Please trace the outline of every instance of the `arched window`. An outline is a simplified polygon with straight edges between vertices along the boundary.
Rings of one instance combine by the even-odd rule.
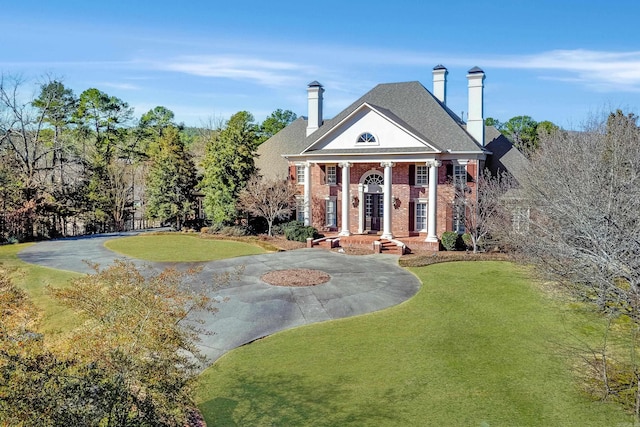
[[[375,138],[371,133],[365,132],[360,135],[357,140],[357,143],[374,144],[377,142]]]
[[[368,185],[377,185],[382,186],[384,182],[383,181],[383,175],[382,175],[378,173],[373,173],[369,175],[364,179],[363,184]]]

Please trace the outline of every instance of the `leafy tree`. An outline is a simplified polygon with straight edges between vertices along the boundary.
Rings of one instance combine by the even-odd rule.
[[[87,199],[90,215],[89,219],[97,223],[98,231],[104,231],[111,228],[122,229],[126,220],[126,216],[132,203],[131,190],[124,190],[126,176],[125,169],[129,169],[132,159],[133,150],[128,142],[128,134],[124,127],[131,119],[133,110],[124,101],[93,88],[85,91],[80,95],[78,107],[74,115],[75,120],[80,124],[80,130],[85,139],[92,140],[93,144],[84,144],[90,148],[85,154],[90,166],[88,171]]]
[[[204,358],[196,346],[201,329],[189,316],[196,311],[214,311],[213,301],[204,295],[185,288],[184,282],[193,272],[164,271],[158,274],[143,274],[130,263],[117,262],[110,267],[76,279],[71,287],[50,290],[56,298],[71,309],[77,310],[84,323],[67,338],[61,339],[50,346],[24,326],[30,324],[29,304],[24,293],[15,288],[0,271],[0,376],[0,419],[10,425],[156,426],[175,426],[194,425],[197,415],[193,399],[193,385]]]
[[[529,116],[515,116],[504,123],[503,132],[506,134],[516,147],[526,154],[535,151],[538,146],[538,136],[537,129],[538,123]]]
[[[259,131],[258,144],[260,144],[268,139],[297,119],[297,115],[290,110],[277,109],[262,122]]]
[[[152,145],[150,151],[150,167],[146,185],[147,197],[147,215],[151,218],[163,221],[170,221],[174,223],[177,229],[181,228],[188,214],[192,213],[193,192],[196,184],[195,168],[189,152],[185,148],[177,128],[170,126],[165,129]]]
[[[503,129],[504,125],[505,124],[501,122],[497,119],[491,117],[487,117],[485,120],[485,125],[488,126],[492,126],[496,128],[496,129],[500,131]]]
[[[205,193],[204,206],[206,214],[216,223],[224,223],[233,220],[236,216],[236,198],[248,180],[255,171],[254,158],[257,145],[256,127],[253,116],[244,110],[233,115],[215,137],[208,141],[205,157],[203,161],[204,175],[199,188]]]
[[[536,132],[539,140],[541,139],[546,135],[547,135],[551,134],[560,130],[558,126],[553,123],[549,121],[541,121],[543,122],[539,122],[536,128]]]
[[[73,114],[76,108],[77,100],[71,89],[65,88],[61,82],[55,80],[41,85],[40,96],[33,101],[33,105],[40,110],[43,120],[48,123],[53,127],[52,143],[53,153],[52,164],[53,170],[58,172],[57,176],[55,174],[51,177],[56,180],[61,186],[64,185],[64,157],[62,141],[61,139],[63,130],[70,125]]]
[[[139,126],[144,129],[148,129],[157,135],[161,136],[164,130],[170,127],[175,127],[174,117],[175,117],[173,112],[165,107],[161,106],[158,106],[144,114],[143,114],[139,122]]]
[[[255,175],[249,180],[246,186],[239,194],[239,200],[238,207],[251,214],[265,218],[268,224],[268,235],[272,236],[272,228],[273,222],[277,219],[282,219],[290,215],[295,207],[295,201],[296,189],[292,182],[283,178],[276,178],[268,180]]]
[[[105,165],[109,164],[113,157],[119,154],[117,150],[122,147],[125,135],[122,128],[132,117],[133,109],[124,101],[93,88],[84,91],[80,96],[78,106],[74,116],[78,123],[94,133],[95,143],[94,161],[98,164]]]

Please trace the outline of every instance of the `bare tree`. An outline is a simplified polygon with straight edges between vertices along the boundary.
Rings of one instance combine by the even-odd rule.
[[[272,236],[272,228],[273,222],[277,219],[281,219],[291,214],[295,206],[295,202],[296,188],[291,182],[284,178],[267,179],[254,175],[250,179],[244,189],[240,192],[239,197],[238,207],[247,212],[254,215],[265,218],[268,224],[268,235]]]
[[[522,184],[524,193],[531,206],[531,213],[528,238],[513,239],[514,243],[544,272],[550,273],[555,279],[567,284],[583,298],[593,301],[603,311],[613,316],[625,316],[630,319],[636,330],[640,330],[640,222],[637,215],[640,210],[640,131],[637,124],[637,116],[619,111],[609,115],[608,119],[590,123],[582,132],[556,132],[546,135],[531,163]],[[635,367],[631,375],[635,384],[635,415],[640,416],[640,371]]]
[[[508,192],[515,191],[516,183],[511,175],[504,172],[493,176],[489,170],[485,170],[478,180],[476,194],[469,194],[462,188],[455,202],[459,205],[453,208],[464,209],[464,218],[465,228],[471,240],[471,244],[474,254],[489,245],[492,241],[501,237],[505,229],[512,227],[511,218],[513,210],[519,208],[512,203],[513,197]]]

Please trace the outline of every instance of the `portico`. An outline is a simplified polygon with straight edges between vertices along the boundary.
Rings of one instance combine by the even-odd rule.
[[[333,157],[306,159],[295,163],[304,169],[303,175],[303,200],[305,224],[314,226],[325,232],[335,230],[339,236],[350,236],[354,234],[376,234],[385,239],[392,239],[396,236],[425,235],[425,242],[438,243],[438,219],[437,214],[439,177],[437,172],[443,161],[432,159],[416,159],[412,162],[407,159],[367,160],[351,157],[346,161],[337,162]],[[422,222],[427,225],[422,229],[416,225],[416,210],[423,207],[416,207],[415,200],[423,200],[428,193],[427,215]],[[334,228],[322,223],[327,210],[335,207],[337,220]],[[415,180],[416,168],[425,166],[428,168],[428,182],[423,181],[416,185]],[[325,212],[323,213],[323,199]]]

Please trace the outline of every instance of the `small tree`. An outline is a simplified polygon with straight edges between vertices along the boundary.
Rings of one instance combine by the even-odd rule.
[[[147,181],[147,214],[150,218],[162,221],[171,221],[177,229],[181,228],[188,214],[192,212],[193,193],[196,185],[196,174],[193,162],[181,139],[177,128],[168,125],[164,130],[162,135],[158,136],[152,144],[150,150],[150,166]]]
[[[212,139],[207,141],[206,153],[202,163],[203,169],[203,177],[200,183],[200,188],[204,194],[204,209],[208,217],[216,223],[224,223],[232,221],[236,215],[236,200],[239,193],[244,187],[251,176],[255,171],[254,159],[257,146],[256,126],[252,115],[244,110],[233,115],[226,123],[223,129],[216,133]]]
[[[501,234],[503,228],[511,226],[510,221],[509,206],[504,197],[507,192],[515,187],[515,183],[512,177],[504,172],[494,176],[486,169],[477,182],[477,192],[474,196],[460,195],[458,202],[462,204],[465,211],[464,221],[466,230],[469,236],[474,254],[488,244],[490,238]]]
[[[254,175],[249,181],[244,189],[240,192],[239,197],[238,207],[247,212],[254,215],[265,218],[268,224],[268,235],[272,236],[272,227],[275,220],[285,218],[291,214],[295,207],[295,202],[296,188],[291,182],[283,178],[279,178],[267,179]]]

